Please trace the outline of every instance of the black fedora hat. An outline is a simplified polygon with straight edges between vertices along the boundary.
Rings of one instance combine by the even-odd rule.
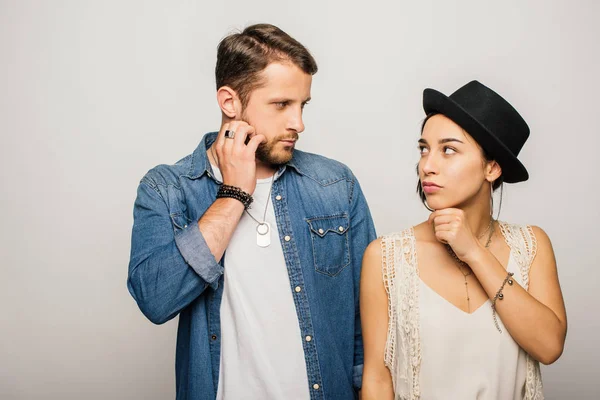
[[[527,180],[529,176],[527,170],[517,158],[520,151],[529,136],[530,131],[528,125],[518,112],[501,96],[489,88],[477,81],[471,81],[457,90],[449,96],[430,88],[425,89],[423,93],[423,107],[426,114],[437,113],[443,114],[460,126],[475,139],[484,150],[498,162],[502,169],[504,182],[513,183]]]

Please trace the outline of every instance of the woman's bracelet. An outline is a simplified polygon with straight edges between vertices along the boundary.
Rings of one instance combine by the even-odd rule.
[[[508,273],[501,286],[494,297],[491,305],[493,313],[493,317],[495,325],[499,332],[502,333],[502,331],[497,320],[496,305],[497,300],[503,300],[504,296],[502,292],[504,288],[507,283],[512,286],[514,282],[512,278],[514,274],[513,272],[508,272]]]

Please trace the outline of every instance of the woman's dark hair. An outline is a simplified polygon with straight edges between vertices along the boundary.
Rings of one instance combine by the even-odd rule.
[[[500,202],[499,206],[498,215],[499,216],[501,210],[503,193],[504,183],[502,174],[498,179],[495,180],[492,187],[493,191],[500,189]],[[421,184],[420,177],[417,183],[417,193],[423,204],[428,210],[433,211],[428,205],[426,201],[426,197]],[[432,112],[426,116],[421,126],[421,134],[423,131],[426,123],[429,119],[435,115],[440,114],[436,112]],[[482,148],[482,155],[486,162],[494,161],[494,158],[487,152]],[[419,175],[418,163],[416,169],[417,175]],[[493,195],[492,197],[492,208],[493,206]]]

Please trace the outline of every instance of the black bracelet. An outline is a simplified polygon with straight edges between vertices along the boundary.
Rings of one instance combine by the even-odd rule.
[[[216,198],[231,198],[235,199],[239,201],[243,204],[245,209],[249,209],[251,204],[253,201],[253,197],[241,189],[237,187],[223,184],[219,188]]]

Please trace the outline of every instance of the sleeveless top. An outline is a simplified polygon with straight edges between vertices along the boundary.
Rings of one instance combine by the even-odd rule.
[[[422,346],[421,325],[421,303],[420,290],[433,290],[424,286],[419,276],[414,233],[413,229],[409,228],[399,233],[395,233],[381,237],[383,278],[388,298],[389,323],[384,356],[385,364],[390,371],[394,388],[395,400],[418,400],[423,394],[421,388]],[[536,239],[530,226],[522,226],[499,222],[500,229],[510,249],[509,265],[514,260],[521,276],[517,280],[527,291],[529,280],[529,270],[537,249]],[[522,399],[535,400],[543,399],[541,374],[538,362],[521,349],[518,356],[524,359],[524,369],[526,373]],[[465,316],[471,317],[482,310],[478,309],[473,314]],[[489,324],[495,329],[490,315]],[[489,302],[480,307],[489,307]],[[446,300],[434,292],[442,301]],[[463,313],[461,309],[454,310]]]
[[[467,313],[447,300],[420,280],[419,284],[420,332],[422,357],[420,375],[421,399],[426,400],[447,400],[450,396],[454,399],[487,400],[510,400],[523,398],[526,378],[526,353],[515,341],[499,319],[500,334],[493,322],[493,314],[489,298],[472,313]],[[514,273],[513,279],[522,286],[522,278],[511,251],[506,270]]]

